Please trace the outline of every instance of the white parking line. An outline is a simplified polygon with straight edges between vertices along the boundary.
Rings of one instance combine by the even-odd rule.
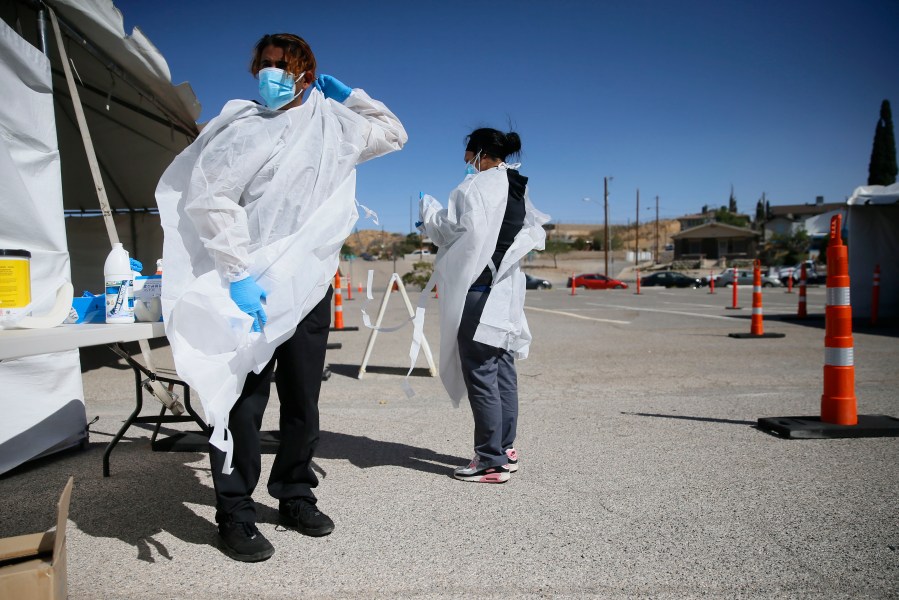
[[[623,321],[617,320],[596,318],[579,315],[568,312],[547,309],[532,307],[534,306],[525,306],[525,309],[534,311],[554,314],[572,317],[580,319],[606,323],[616,324],[629,325],[630,321]]]
[[[732,320],[734,317],[721,316],[717,315],[709,315],[686,312],[646,308],[642,308],[631,306],[626,306],[591,303],[586,304],[603,308],[612,308],[650,312],[688,316],[703,318],[714,319]]]

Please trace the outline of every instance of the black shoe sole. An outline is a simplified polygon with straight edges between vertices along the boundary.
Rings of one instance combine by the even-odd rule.
[[[331,533],[335,528],[333,524],[324,526],[317,528],[308,528],[301,525],[289,517],[279,513],[279,523],[283,526],[297,531],[305,535],[313,537],[322,537]]]
[[[217,546],[225,555],[234,560],[242,562],[260,562],[269,559],[275,552],[274,548],[266,550],[253,554],[242,554],[237,552],[225,543],[219,535],[217,538]]]

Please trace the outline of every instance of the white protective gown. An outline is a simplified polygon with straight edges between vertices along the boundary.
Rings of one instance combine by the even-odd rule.
[[[250,371],[258,372],[268,363],[278,345],[292,335],[299,322],[322,300],[338,267],[339,252],[358,217],[355,196],[356,164],[401,148],[408,138],[401,122],[382,104],[356,88],[342,104],[326,98],[313,88],[303,105],[284,111],[273,111],[250,101],[234,100],[226,104],[220,115],[208,123],[195,142],[180,154],[161,177],[156,193],[164,233],[162,306],[166,332],[172,348],[178,375],[199,394],[208,421],[214,428],[212,443],[230,453],[230,434],[225,437],[228,416]],[[264,306],[268,321],[261,333],[250,333],[252,318],[238,308],[229,295],[229,282],[242,278],[248,272],[268,294]]]
[[[446,209],[432,196],[424,196],[421,201],[421,218],[425,233],[438,247],[434,276],[439,292],[440,314],[440,377],[455,407],[467,393],[463,377],[457,339],[466,295],[470,287],[491,261],[506,208],[509,184],[506,169],[517,166],[504,164],[469,176],[451,193]],[[527,358],[531,337],[524,312],[525,278],[519,267],[520,260],[530,251],[544,249],[545,232],[542,226],[550,217],[534,208],[526,191],[525,196],[526,213],[524,223],[495,273],[491,290],[474,337],[476,341],[513,352],[517,359]]]

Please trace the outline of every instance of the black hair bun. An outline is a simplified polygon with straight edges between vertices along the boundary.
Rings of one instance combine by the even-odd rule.
[[[515,132],[510,131],[504,135],[503,150],[506,156],[518,154],[521,149],[521,141],[519,135]]]

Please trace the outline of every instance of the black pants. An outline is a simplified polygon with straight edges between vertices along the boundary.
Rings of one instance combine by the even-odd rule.
[[[229,428],[233,441],[233,471],[228,476],[222,473],[226,454],[210,444],[210,457],[216,497],[216,522],[230,521],[256,522],[256,513],[252,495],[261,474],[260,431],[264,412],[269,399],[271,378],[273,370],[281,406],[280,417],[280,445],[269,477],[268,490],[273,497],[283,500],[302,497],[316,501],[312,489],[319,484],[311,465],[320,434],[318,403],[330,326],[330,304],[333,290],[329,289],[325,297],[299,324],[293,336],[278,346],[271,360],[259,374],[249,373],[240,396],[229,415]]]

